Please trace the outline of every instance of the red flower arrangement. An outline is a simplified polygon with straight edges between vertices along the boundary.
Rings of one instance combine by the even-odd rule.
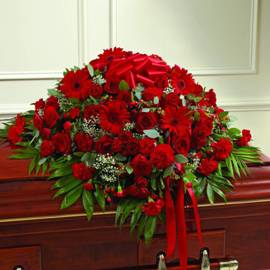
[[[0,131],[1,137],[9,141],[12,146],[17,148],[13,158],[31,158],[30,171],[40,172],[41,168],[44,174],[49,167],[50,178],[55,180],[54,187],[57,191],[55,197],[65,196],[60,208],[68,208],[81,198],[88,220],[92,217],[95,201],[103,210],[108,203],[117,204],[116,221],[123,225],[131,215],[131,231],[138,225],[146,241],[150,240],[154,233],[158,218],[165,214],[168,232],[168,256],[172,255],[175,241],[171,241],[176,235],[174,209],[176,203],[177,215],[182,225],[180,231],[184,228],[184,196],[185,192],[191,197],[196,218],[198,216],[195,196],[206,195],[212,204],[216,195],[225,198],[224,192],[232,187],[232,181],[235,176],[247,173],[246,162],[259,162],[259,152],[257,148],[248,145],[251,139],[250,131],[229,127],[230,120],[227,112],[218,107],[214,90],[206,90],[194,80],[193,76],[186,70],[178,66],[170,67],[158,55],[149,55],[125,51],[120,48],[107,49],[95,59],[82,68],[75,67],[66,71],[63,78],[54,89],[49,90],[48,100],[39,99],[35,104],[35,110],[20,114]],[[180,257],[184,270],[187,261],[183,252]],[[198,235],[201,242],[200,227],[198,227]],[[186,242],[180,239],[179,246]]]

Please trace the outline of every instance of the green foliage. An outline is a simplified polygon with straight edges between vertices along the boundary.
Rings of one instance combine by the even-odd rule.
[[[61,204],[61,209],[64,209],[69,207],[78,201],[78,200],[81,196],[82,195],[83,187],[84,186],[80,185],[78,186],[67,193],[64,198]]]
[[[176,156],[175,154],[175,161],[177,161],[179,163],[187,163],[188,161],[188,160],[185,156],[181,154],[177,154]]]
[[[82,197],[82,201],[84,209],[87,215],[87,219],[90,221],[92,217],[94,209],[94,205],[93,196],[92,192],[85,190],[83,190]]]
[[[160,135],[158,131],[154,129],[147,129],[149,130],[145,130],[143,131],[145,135],[149,137],[150,138],[154,138],[152,139],[160,137]]]
[[[119,84],[119,90],[129,90],[129,86],[127,82],[125,80],[121,80]]]

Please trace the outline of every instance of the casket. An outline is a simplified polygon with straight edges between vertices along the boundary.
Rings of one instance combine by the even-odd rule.
[[[76,204],[72,208],[65,210],[59,210],[60,200],[52,198],[54,193],[51,187],[51,181],[42,176],[29,176],[27,172],[28,161],[7,159],[12,151],[6,146],[1,146],[0,151],[0,270],[37,270],[41,269],[48,270],[125,269],[147,269],[147,266],[156,264],[156,257],[159,252],[165,250],[166,246],[165,228],[162,224],[158,225],[157,231],[150,245],[146,246],[142,240],[137,240],[136,235],[130,235],[128,225],[123,226],[121,230],[114,225],[114,209],[104,212],[97,209],[91,222],[88,222],[80,204]],[[205,244],[210,251],[211,261],[221,261],[232,257],[239,262],[239,270],[251,270],[270,269],[270,162],[266,158],[264,162],[261,166],[250,165],[250,176],[236,180],[234,191],[228,194],[228,203],[218,202],[212,205],[203,200],[199,204],[202,227]],[[196,229],[192,209],[186,208],[188,236],[188,257],[198,259],[200,251],[196,235]],[[174,260],[178,257],[176,251]]]

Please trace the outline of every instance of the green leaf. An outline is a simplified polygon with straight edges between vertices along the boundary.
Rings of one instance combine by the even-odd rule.
[[[70,175],[72,174],[72,169],[69,167],[60,167],[60,168],[53,171],[49,177],[49,179],[57,178],[60,177]]]
[[[123,156],[122,155],[118,153],[118,155],[117,153],[114,157],[115,160],[121,162],[125,162],[127,159],[127,157]]]
[[[133,168],[128,165],[126,165],[125,168],[128,174],[132,174],[133,172]]]
[[[207,187],[207,191],[206,189],[207,193],[207,196],[210,203],[213,204],[214,202],[214,193],[212,188],[210,184],[208,182]]]
[[[223,197],[223,199],[226,203],[227,200],[225,195],[223,191],[222,191],[218,188],[214,186],[211,186],[214,192],[218,194],[222,199]]]
[[[194,174],[190,172],[186,172],[183,176],[183,179],[185,183],[189,182],[193,182],[196,178],[196,174],[195,176]]]
[[[131,220],[130,225],[131,223],[131,227],[130,229],[131,233],[133,233],[140,218],[142,214],[142,204],[144,203],[139,203],[136,207],[134,211],[133,212],[132,217],[131,215]]]
[[[148,243],[149,243],[153,236],[155,231],[156,226],[157,218],[156,216],[149,216],[145,224],[144,234],[144,238],[147,244]]]
[[[61,195],[66,193],[70,191],[76,187],[80,185],[81,185],[81,181],[77,180],[76,181],[75,179],[71,181],[67,184],[61,188],[55,193],[54,198],[59,197]]]
[[[68,193],[65,196],[61,204],[61,209],[64,209],[69,207],[75,203],[81,196],[83,190],[83,186],[81,185],[72,190]]]
[[[121,80],[119,84],[119,90],[129,90],[129,86],[127,82],[125,80]]]
[[[145,135],[149,137],[150,138],[154,138],[152,139],[160,137],[160,135],[158,131],[154,129],[147,129],[149,130],[145,130],[143,131]]]
[[[157,181],[156,177],[151,177],[150,182],[151,187],[153,190],[157,190]]]
[[[241,131],[237,128],[230,128],[228,131],[230,137],[233,138],[237,138],[241,137]]]
[[[176,156],[175,154],[175,160],[179,163],[187,163],[188,161],[188,160],[185,156],[181,154],[177,154]]]
[[[238,163],[234,155],[235,154],[231,154],[230,156],[231,158],[234,169],[234,170],[237,174],[240,178],[241,173],[240,172]]]
[[[38,165],[43,165],[47,160],[47,158],[43,157],[45,158],[43,158],[38,161]]]
[[[105,208],[105,198],[104,193],[103,191],[99,189],[98,185],[95,185],[96,192],[95,190],[94,195],[98,204],[103,211]]]
[[[48,89],[48,95],[50,96],[61,97],[61,95],[62,97],[61,92],[57,91],[59,90],[53,89]]]
[[[234,178],[234,173],[232,163],[232,161],[230,157],[228,157],[225,161],[227,167],[232,178],[233,176]]]
[[[150,112],[150,109],[148,108],[143,108],[142,111],[143,112],[145,113]]]
[[[88,221],[90,221],[92,217],[94,209],[93,196],[91,192],[86,190],[83,190],[82,197],[83,206],[87,215]]]
[[[90,64],[88,64],[87,67],[89,73],[92,78],[94,75],[95,75],[93,66]]]
[[[153,103],[157,105],[159,103],[159,99],[158,96],[155,96],[153,100]]]
[[[147,216],[143,216],[140,220],[138,227],[137,234],[138,239],[140,239],[144,230],[147,219]]]
[[[53,186],[54,189],[59,189],[67,185],[68,184],[70,184],[72,182],[80,182],[77,180],[72,176],[66,176],[68,177],[63,177],[56,181]]]
[[[173,168],[174,167],[170,166],[166,168],[163,173],[163,177],[165,178],[169,176],[173,173]]]

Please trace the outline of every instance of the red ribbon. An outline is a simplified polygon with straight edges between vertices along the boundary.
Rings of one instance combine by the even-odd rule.
[[[173,254],[175,249],[176,243],[176,229],[175,210],[174,203],[171,195],[170,188],[170,177],[167,177],[166,180],[165,202],[166,212],[166,221],[167,241],[167,257],[171,257]]]
[[[178,244],[180,264],[180,270],[187,270],[188,265],[187,242],[186,222],[185,217],[185,196],[184,183],[182,180],[178,182],[177,192],[176,207],[176,220],[173,201],[171,196],[170,187],[170,177],[166,177],[166,189],[165,193],[166,211],[166,219],[167,241],[167,256],[169,257],[173,255],[175,249],[176,241],[176,221],[177,218],[178,234]],[[188,192],[191,198],[197,230],[197,234],[199,242],[201,248],[204,247],[203,239],[202,236],[200,218],[198,208],[198,204],[192,187],[192,183],[187,183],[186,186]]]
[[[197,230],[197,234],[199,242],[201,248],[204,247],[203,239],[202,236],[201,227],[201,223],[199,213],[197,200],[192,187],[192,183],[190,182],[186,184],[186,186],[187,190],[191,198],[193,207],[194,214]]]
[[[185,219],[184,196],[184,183],[183,181],[179,181],[178,186],[177,200],[176,209],[177,220],[178,228],[178,246],[179,252],[180,266],[180,270],[187,270],[187,263],[188,265],[187,258],[188,258],[187,253],[187,242],[186,223]]]

